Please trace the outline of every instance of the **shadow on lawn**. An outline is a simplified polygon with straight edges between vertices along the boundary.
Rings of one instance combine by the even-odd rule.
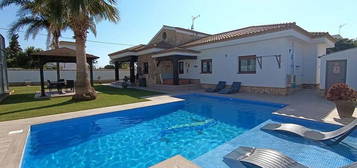
[[[115,88],[108,86],[98,85],[100,86],[95,86],[94,88],[98,91],[105,94],[112,95],[124,95],[140,99],[142,99],[142,97],[147,96],[163,94],[163,93],[156,92],[144,90],[137,89],[131,88],[124,89],[120,88]]]
[[[29,108],[17,110],[5,112],[6,113],[0,113],[0,116],[9,114],[14,113],[24,112],[25,111],[38,110],[46,108],[50,108],[52,107],[66,105],[71,104],[77,102],[73,100],[69,100],[67,101],[55,104],[48,105],[44,106]]]
[[[42,101],[49,100],[47,99],[35,99],[34,97],[34,93],[25,93],[23,94],[16,94],[8,96],[4,101],[0,103],[0,105],[14,104],[21,103],[31,102]]]

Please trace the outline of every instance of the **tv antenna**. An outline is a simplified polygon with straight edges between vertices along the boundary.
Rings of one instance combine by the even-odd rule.
[[[341,34],[341,29],[347,25],[348,24],[341,24],[343,25],[339,25],[339,29],[338,32],[340,36]]]
[[[196,19],[200,17],[200,15],[196,15],[198,16],[192,16],[192,21],[191,30],[194,30],[194,23]]]

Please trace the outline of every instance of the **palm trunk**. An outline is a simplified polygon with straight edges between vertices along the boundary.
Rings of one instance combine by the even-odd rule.
[[[54,44],[52,44],[55,49],[58,49],[59,47],[59,39],[61,35],[58,33],[53,33],[53,38],[52,43]]]
[[[85,45],[87,36],[86,33],[86,29],[82,29],[80,28],[75,31],[74,31],[76,43],[76,61],[77,65],[75,88],[75,94],[72,98],[75,100],[80,100],[78,101],[85,100],[92,100],[96,98],[96,91],[91,86],[88,76],[88,68],[86,54],[85,49]]]

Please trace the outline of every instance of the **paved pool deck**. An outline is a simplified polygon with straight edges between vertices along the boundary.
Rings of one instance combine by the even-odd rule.
[[[338,113],[334,103],[327,100],[322,96],[320,94],[319,90],[315,89],[302,89],[290,95],[286,96],[276,96],[260,94],[239,93],[233,94],[228,94],[208,93],[201,89],[198,90],[184,91],[166,91],[166,93],[171,95],[184,94],[196,93],[209,95],[230,97],[251,100],[270,102],[284,104],[288,104],[288,106],[276,112],[275,113],[292,117],[300,118],[330,123],[334,124],[343,125],[347,124],[357,117],[357,108],[352,118],[345,118],[341,119],[338,115]],[[153,91],[157,91],[159,90],[148,89]]]
[[[177,101],[181,101],[181,99],[174,98],[173,95],[182,94],[196,93],[220,96],[225,96],[251,100],[266,101],[270,102],[287,104],[290,105],[276,112],[279,114],[301,118],[326,122],[340,125],[345,124],[353,120],[353,118],[341,119],[339,118],[336,110],[334,104],[322,98],[316,90],[308,89],[304,89],[289,96],[273,96],[242,93],[229,95],[224,95],[213,93],[206,93],[202,90],[181,91],[169,92],[165,95],[150,97],[148,97],[149,101],[123,105],[94,109],[80,111],[47,116],[16,120],[10,121],[0,122],[0,168],[17,168],[20,164],[23,150],[30,125],[48,122],[68,119],[105,113],[116,111],[129,109],[173,102]],[[8,132],[22,130],[22,132],[11,134]],[[356,112],[353,117],[357,117]]]

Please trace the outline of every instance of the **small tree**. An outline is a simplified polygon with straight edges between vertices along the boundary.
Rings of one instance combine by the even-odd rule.
[[[22,49],[19,43],[18,38],[19,38],[18,34],[13,34],[11,37],[9,44],[9,48],[8,46],[5,50],[6,57],[7,59],[7,63],[8,67],[17,67],[17,62],[16,58],[22,53]]]
[[[115,66],[110,64],[111,65],[106,65],[105,64],[104,69],[115,69]]]
[[[37,60],[32,57],[31,58],[31,54],[36,53],[44,50],[41,50],[43,49],[32,47],[34,46],[29,46],[31,47],[26,48],[24,52],[24,55],[27,59],[28,60],[27,63],[26,67],[22,67],[25,68],[37,68],[39,64],[39,60]],[[20,65],[22,64],[17,64]]]
[[[357,47],[357,40],[345,38],[344,38],[337,40],[337,42],[335,44],[335,46],[336,47],[327,49],[327,53],[329,53],[327,54],[339,51],[348,49],[352,48]]]

